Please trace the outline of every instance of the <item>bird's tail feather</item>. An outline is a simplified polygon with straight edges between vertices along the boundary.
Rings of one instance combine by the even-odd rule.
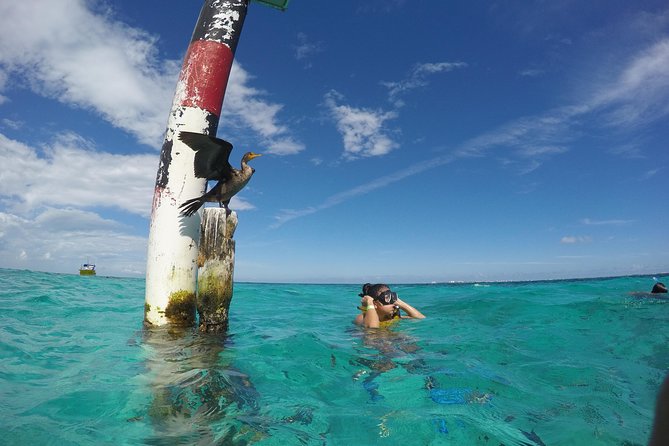
[[[193,199],[188,200],[181,204],[180,208],[181,210],[181,214],[185,216],[189,217],[199,210],[204,203],[204,199],[203,201],[201,196]]]

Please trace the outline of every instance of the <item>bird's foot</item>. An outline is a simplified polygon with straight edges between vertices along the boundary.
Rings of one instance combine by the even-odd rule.
[[[226,218],[230,215],[232,211],[229,208],[227,204],[219,201],[219,208],[224,208],[226,212]]]

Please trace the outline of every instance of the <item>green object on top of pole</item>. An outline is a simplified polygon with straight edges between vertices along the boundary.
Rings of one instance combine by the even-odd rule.
[[[253,1],[282,10],[283,11],[286,9],[288,4],[289,0],[253,0]]]

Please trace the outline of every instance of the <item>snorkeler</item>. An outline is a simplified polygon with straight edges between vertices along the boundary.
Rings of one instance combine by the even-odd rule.
[[[652,294],[667,293],[667,288],[665,284],[661,282],[656,282],[653,287],[651,291]]]
[[[650,292],[631,292],[630,295],[636,298],[641,299],[656,299],[665,300],[669,299],[666,294],[667,294],[667,287],[664,283],[660,282],[654,277],[655,282]]]
[[[406,318],[422,319],[426,317],[419,311],[407,303],[401,300],[396,293],[391,290],[386,284],[378,284],[374,285],[367,283],[362,287],[361,300],[360,312],[354,320],[354,323],[369,328],[378,328],[383,324],[391,321],[395,319]],[[407,316],[401,316],[401,311],[405,312]]]

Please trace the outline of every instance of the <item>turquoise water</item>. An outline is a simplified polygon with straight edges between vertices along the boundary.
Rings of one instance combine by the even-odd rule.
[[[143,329],[144,280],[77,276],[0,269],[0,443],[7,445],[137,445],[208,444],[233,445],[625,445],[646,444],[650,431],[656,392],[669,366],[669,301],[629,294],[652,288],[651,277],[499,284],[396,285],[396,292],[428,316],[424,321],[404,320],[389,329],[368,332],[352,325],[359,285],[236,284],[227,337],[175,331]]]

